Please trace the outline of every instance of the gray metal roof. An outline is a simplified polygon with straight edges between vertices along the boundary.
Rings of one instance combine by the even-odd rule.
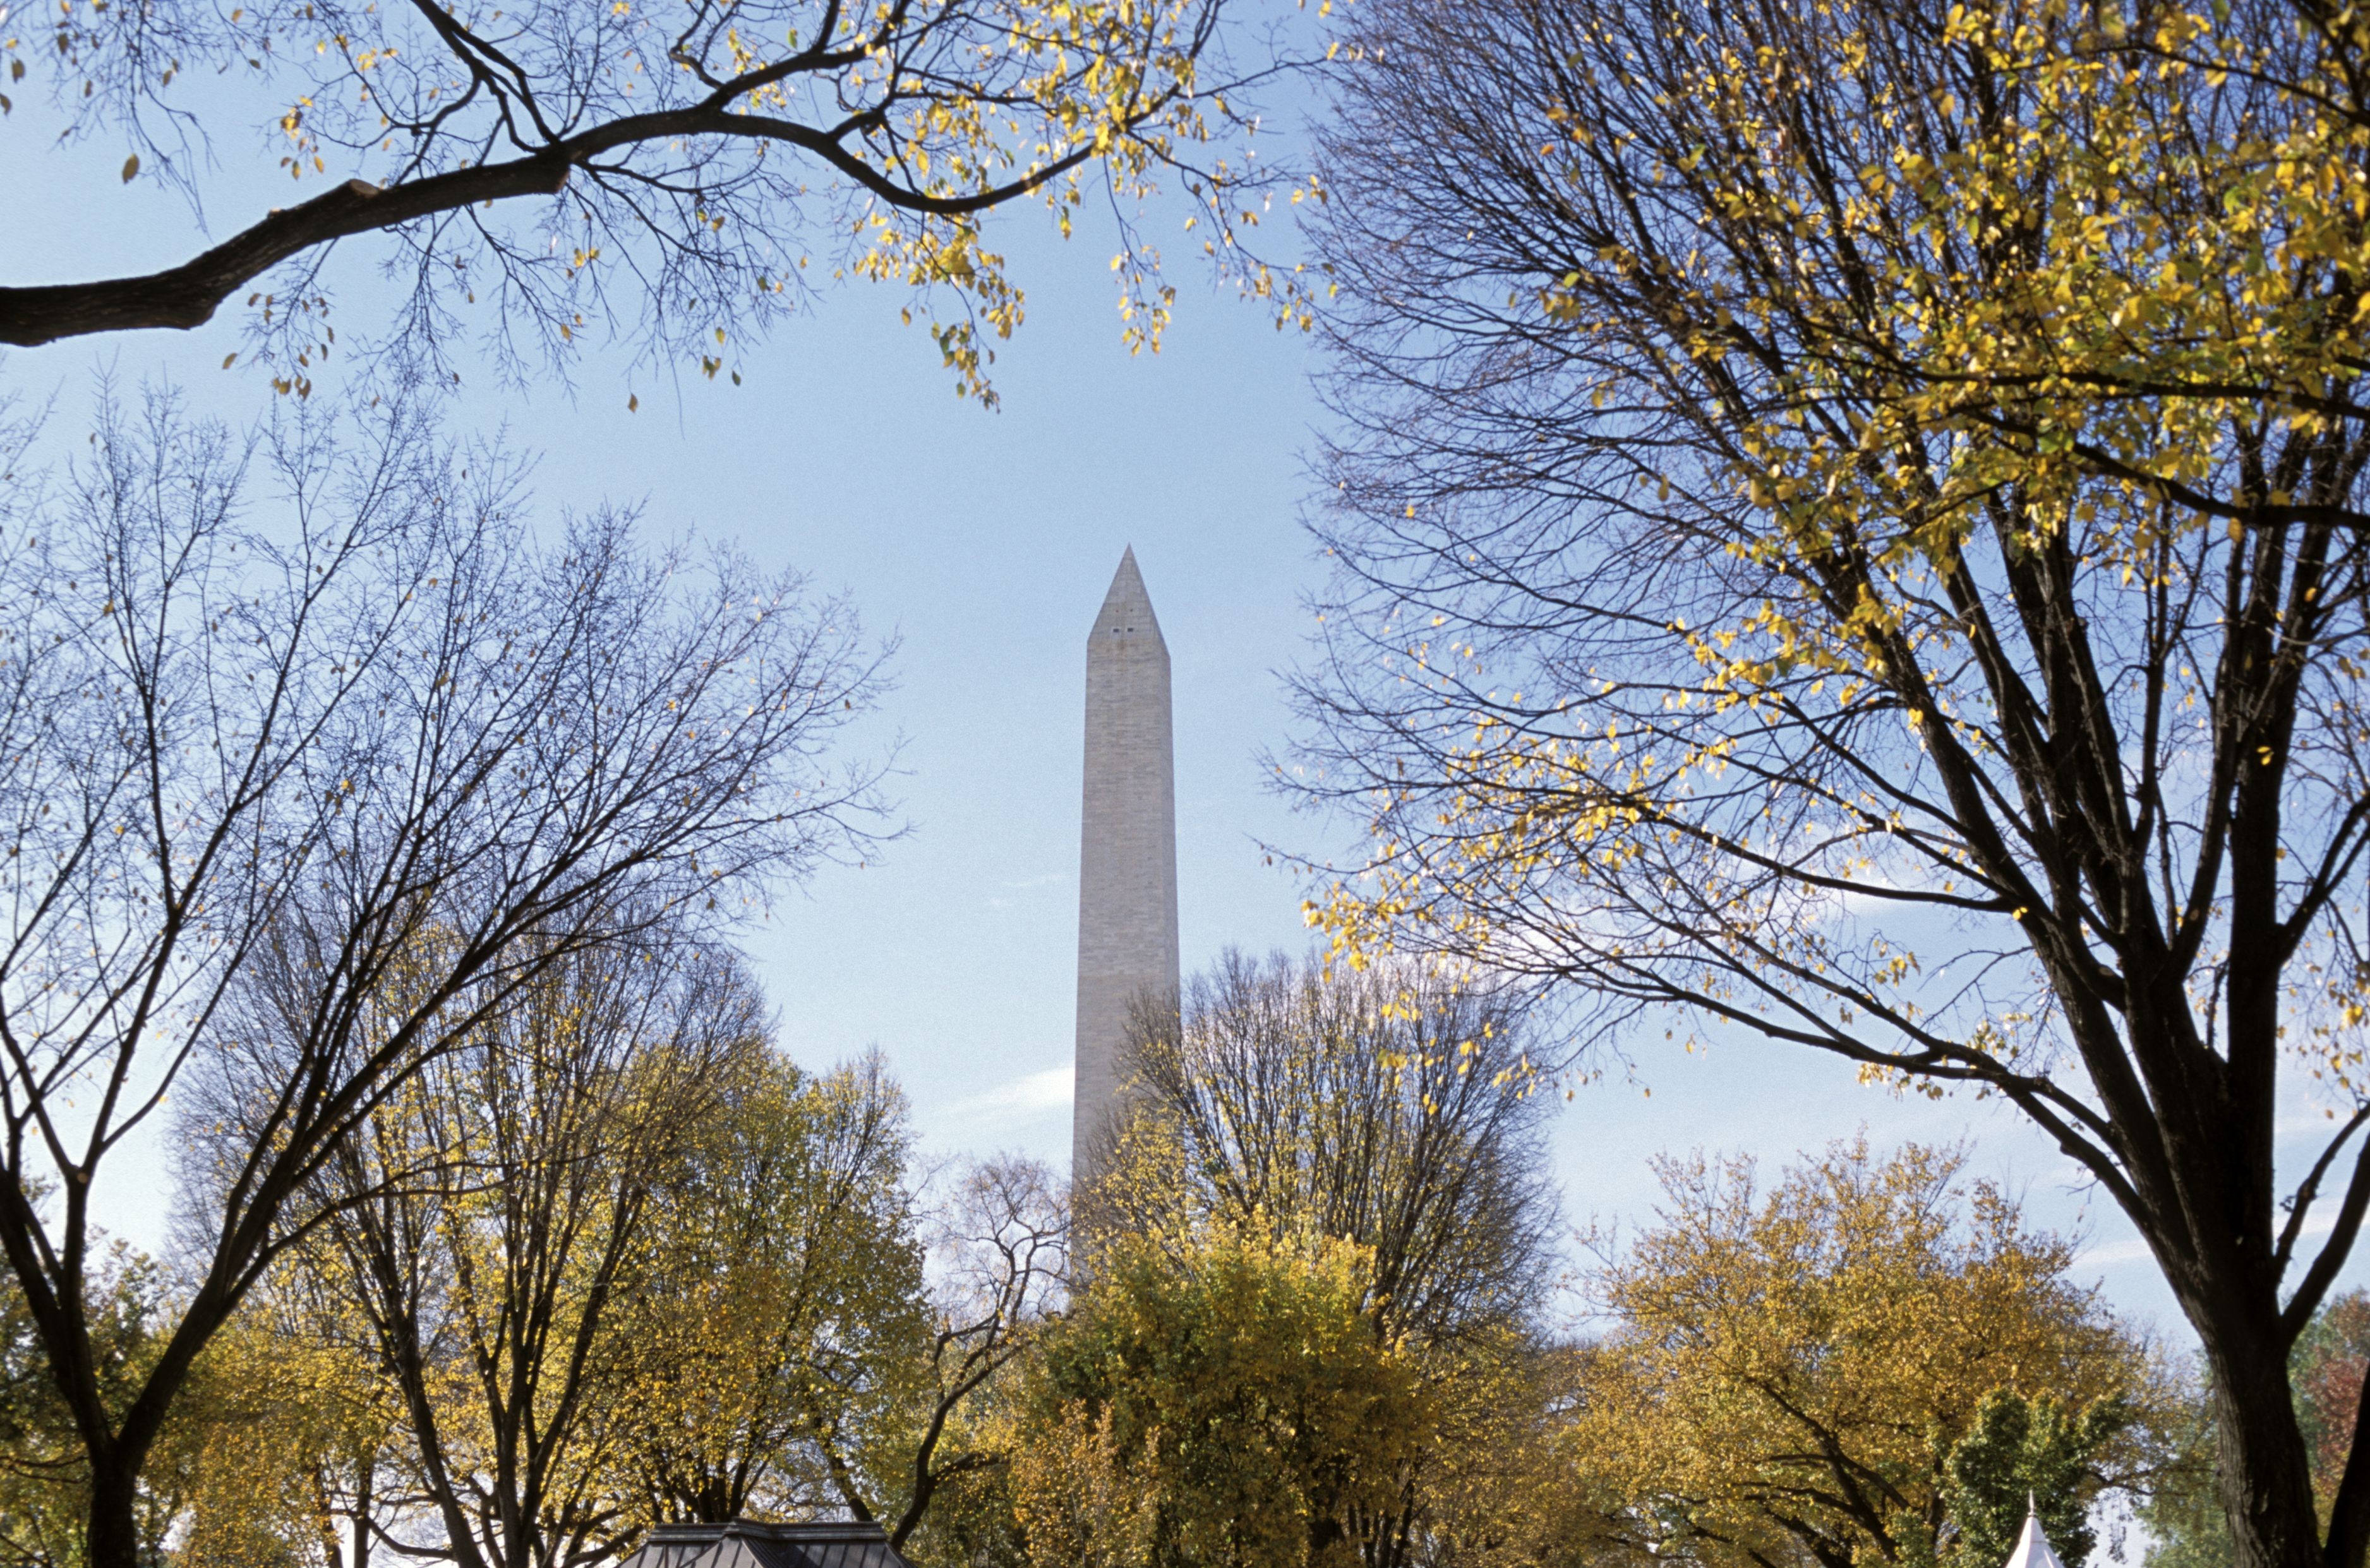
[[[830,1522],[765,1524],[738,1520],[723,1525],[661,1525],[622,1568],[911,1568],[891,1547],[879,1525]]]

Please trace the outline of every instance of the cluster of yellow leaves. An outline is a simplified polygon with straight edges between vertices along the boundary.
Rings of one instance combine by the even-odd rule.
[[[1196,93],[1201,45],[1196,0],[1003,0],[1007,57],[1025,66],[1015,88],[994,95],[915,96],[901,114],[898,167],[934,194],[956,200],[1060,168],[1068,171],[1042,187],[1042,198],[1066,238],[1087,192],[1071,164],[1081,151],[1090,153],[1105,192],[1125,208],[1154,196],[1161,171],[1211,138],[1224,102],[1205,105]],[[858,275],[919,288],[950,285],[966,303],[962,318],[933,322],[932,334],[961,395],[994,402],[986,372],[995,357],[987,340],[1009,338],[1025,316],[1025,295],[1007,275],[1003,256],[984,247],[977,216],[920,218],[877,204],[862,221],[870,246],[855,263]],[[1132,241],[1113,259],[1125,340],[1133,350],[1157,350],[1174,304],[1174,288],[1160,281],[1158,255]],[[1231,234],[1226,177],[1202,188],[1220,231]],[[892,68],[884,59],[880,68],[884,86]]]
[[[1144,1484],[1141,1472],[1156,1468],[1160,1459],[1156,1436],[1135,1454],[1123,1453],[1113,1433],[1114,1412],[1107,1406],[1098,1413],[1086,1401],[1076,1401],[1024,1424],[1017,1424],[1010,1488],[1010,1504],[1016,1527],[1033,1563],[1074,1565],[1077,1568],[1137,1568],[1154,1559],[1155,1493]]]
[[[1667,1197],[1659,1221],[1597,1276],[1611,1331],[1580,1356],[1572,1379],[1575,1416],[1562,1441],[1582,1493],[1596,1499],[1606,1538],[1657,1553],[1735,1568],[1811,1553],[1823,1561],[1930,1562],[1944,1518],[1950,1449],[1973,1425],[1986,1394],[2004,1389],[2079,1408],[2100,1399],[2123,1402],[2141,1418],[2107,1467],[2132,1474],[2172,1414],[2171,1397],[2146,1344],[2067,1278],[2075,1251],[2065,1238],[2025,1229],[2013,1204],[1988,1184],[1961,1189],[1962,1155],[1913,1146],[1879,1160],[1861,1139],[1789,1170],[1764,1194],[1748,1162],[1665,1160],[1659,1170]]]
[[[397,1414],[385,1391],[351,1343],[292,1342],[271,1326],[272,1306],[260,1303],[210,1341],[192,1371],[190,1391],[160,1436],[143,1477],[137,1518],[148,1552],[180,1568],[293,1568],[336,1558],[331,1535],[354,1477],[374,1464]],[[0,1284],[0,1337],[8,1348],[0,1373],[0,1551],[21,1562],[72,1563],[83,1562],[88,1504],[86,1466],[68,1413],[53,1392],[17,1287]],[[93,1346],[110,1403],[126,1398],[153,1368],[171,1320],[167,1274],[120,1242],[109,1250],[94,1281]]]
[[[907,1178],[903,1097],[872,1061],[810,1076],[771,1050],[734,971],[692,967],[684,1012],[644,1006],[667,975],[647,954],[600,952],[515,992],[462,1048],[426,1063],[373,1116],[347,1161],[357,1199],[265,1283],[217,1346],[225,1392],[192,1398],[210,1415],[193,1441],[167,1455],[196,1563],[309,1562],[339,1530],[397,1525],[497,1529],[504,1516],[541,1545],[629,1543],[662,1519],[797,1516],[844,1506],[852,1493],[890,1505],[911,1471],[912,1406],[926,1383],[929,1323]],[[396,1013],[425,962],[392,976],[384,997]]]
[[[982,214],[1000,205],[1043,200],[1064,233],[1090,193],[1132,212],[1173,174],[1193,214],[1226,245],[1260,217],[1242,189],[1267,183],[1247,159],[1200,158],[1200,149],[1256,126],[1203,77],[1217,34],[1212,0],[957,0],[926,8],[783,0],[561,7],[536,14],[463,3],[425,23],[407,8],[304,5],[185,17],[168,3],[144,32],[99,0],[72,0],[52,19],[56,96],[86,114],[136,114],[124,105],[166,91],[182,68],[149,69],[161,38],[270,85],[261,104],[290,178],[411,182],[482,162],[489,127],[504,152],[564,157],[577,169],[650,155],[624,188],[654,177],[683,210],[642,209],[623,229],[731,272],[662,305],[696,313],[685,334],[697,346],[745,304],[761,320],[811,260],[791,232],[837,231],[839,272],[899,282],[932,298],[933,334],[963,394],[991,402],[992,346],[1021,323],[1024,301],[1000,257],[982,245]],[[595,213],[571,196],[549,245],[498,242],[513,266],[553,262],[558,288],[536,293],[541,329],[569,342],[604,303],[599,285],[581,279],[604,247],[572,242]],[[1156,253],[1123,218],[1120,313],[1130,347],[1156,349],[1174,302]],[[1302,291],[1248,262],[1245,286],[1306,326]],[[471,256],[454,249],[433,264],[454,295],[475,303]],[[27,74],[17,37],[0,39],[12,80]],[[814,187],[774,170],[811,155]],[[622,124],[628,132],[589,155],[580,143]],[[704,375],[725,373],[728,358],[698,348]],[[307,392],[305,375],[275,377],[282,392]],[[477,74],[498,58],[499,81]]]
[[[1690,632],[1713,705],[1740,704],[1804,667],[1852,679],[1897,662],[1904,629],[1914,652],[1927,654],[1915,608],[1985,526],[1985,502],[2013,490],[2027,548],[2080,529],[2088,568],[2153,587],[2165,537],[2208,524],[2199,498],[2279,516],[2290,495],[2226,472],[2234,430],[2319,428],[2357,373],[2367,324],[2358,284],[2370,246],[2370,131],[2338,109],[2341,63],[2370,41],[2370,21],[2349,12],[2334,25],[2348,35],[2283,91],[2236,93],[2233,77],[2282,76],[2274,42],[2225,30],[2200,14],[2162,11],[2143,41],[2047,3],[2006,13],[1955,6],[1938,47],[1977,58],[2015,109],[2003,114],[1951,98],[1909,104],[1885,78],[1870,76],[1860,125],[1838,129],[1859,158],[1856,189],[1830,192],[1783,122],[1787,60],[1725,55],[1702,66],[1695,100],[1759,166],[1707,165],[1725,218],[1802,245],[1803,270],[1751,280],[1696,257],[1673,283],[1688,296],[1676,348],[1697,366],[1717,367],[1742,351],[1735,326],[1797,350],[1740,430],[1729,482],[1763,524],[1731,548],[1799,584],[1800,602],[1770,601],[1744,625]],[[1860,554],[1873,569],[1856,603],[1820,605],[1819,562]],[[1605,329],[1578,295],[1551,283],[1541,292],[1544,313],[1581,334]],[[1848,6],[1833,46],[1839,75],[1864,65]],[[1872,261],[1859,277],[1812,264],[1855,251]],[[1708,753],[1665,760],[1681,772],[1714,760]]]
[[[352,1545],[337,1538],[352,1528],[341,1506],[389,1447],[398,1416],[395,1398],[353,1345],[271,1332],[268,1306],[235,1321],[209,1345],[200,1368],[195,1423],[167,1437],[154,1469],[171,1480],[185,1510],[178,1561],[182,1568],[271,1568],[338,1561]]]
[[[878,1075],[849,1067],[811,1078],[781,1062],[756,1063],[730,1091],[728,1111],[703,1131],[679,1178],[661,1185],[640,1279],[620,1310],[617,1333],[624,1387],[610,1414],[628,1539],[647,1525],[694,1511],[766,1516],[846,1505],[845,1484],[883,1508],[908,1480],[911,1412],[926,1380],[931,1325],[924,1299],[921,1251],[910,1228],[901,1096]]]

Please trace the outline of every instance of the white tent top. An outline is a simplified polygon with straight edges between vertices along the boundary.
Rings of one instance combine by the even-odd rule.
[[[2047,1539],[2037,1517],[2037,1509],[2029,1497],[2029,1512],[2019,1539],[2004,1568],[2065,1568]]]

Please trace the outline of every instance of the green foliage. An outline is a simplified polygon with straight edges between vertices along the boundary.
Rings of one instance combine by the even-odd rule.
[[[2077,1413],[2046,1393],[2031,1399],[2004,1387],[1984,1397],[1972,1429],[1950,1449],[1947,1462],[1946,1507],[1958,1530],[1953,1557],[1967,1568],[1999,1568],[2012,1552],[2031,1503],[2053,1547],[2068,1568],[2082,1568],[2096,1542],[2088,1510],[2097,1483],[2096,1463],[2131,1423],[2131,1412],[2122,1401],[2110,1397],[2094,1400]]]
[[[2206,1402],[2200,1398],[2180,1433],[2171,1465],[2136,1515],[2149,1537],[2144,1568],[2229,1568],[2237,1560],[2235,1543],[2215,1488],[2217,1467],[2214,1429]]]
[[[823,734],[854,718],[871,667],[841,605],[822,606],[718,553],[708,568],[639,547],[629,514],[602,513],[531,549],[512,463],[489,451],[461,459],[394,391],[351,420],[323,406],[245,439],[156,394],[139,417],[109,403],[70,484],[48,485],[11,429],[10,544],[0,551],[0,731],[28,737],[0,770],[0,811],[14,826],[0,893],[22,969],[0,992],[20,1136],[0,1146],[0,1229],[90,1473],[89,1551],[108,1568],[137,1568],[140,1481],[186,1398],[200,1354],[293,1245],[473,1256],[494,1226],[529,1231],[590,1166],[537,1160],[533,1188],[489,1164],[449,1207],[420,1184],[352,1193],[377,1129],[589,946],[677,933],[706,942],[751,908],[742,892],[827,858],[866,808],[820,767]],[[138,1392],[120,1402],[93,1356],[91,1191],[135,1129],[163,1116],[180,1139],[186,1253]],[[482,1102],[394,1153],[475,1159],[499,1131],[551,1132],[532,1072],[512,1082],[507,1112]],[[475,1280],[439,1264],[371,1282],[490,1322],[511,1305],[465,1299]],[[517,1391],[521,1341],[487,1339],[506,1365],[478,1380]],[[217,746],[245,757],[240,788],[213,788]],[[151,692],[157,724],[123,724],[122,693]],[[531,1333],[571,1335],[578,1324],[525,1311]],[[574,1264],[556,1229],[526,1244]],[[76,1087],[109,1081],[139,1088],[124,1096]]]
[[[876,1056],[811,1074],[771,1048],[746,990],[702,970],[701,1013],[614,1019],[590,989],[553,986],[513,1006],[466,1070],[435,1070],[390,1102],[372,1126],[378,1166],[410,1172],[400,1196],[366,1170],[368,1235],[341,1214],[224,1336],[244,1369],[225,1391],[247,1440],[200,1455],[212,1498],[269,1501],[270,1508],[197,1510],[191,1539],[239,1568],[311,1558],[341,1529],[467,1532],[487,1564],[569,1560],[630,1548],[657,1522],[800,1517],[844,1511],[912,1536],[947,1480],[957,1540],[992,1502],[1002,1451],[974,1411],[1017,1352],[1016,1331],[1059,1274],[1059,1203],[1036,1168],[1011,1161],[975,1171],[949,1205],[941,1280],[925,1277],[926,1240],[908,1167],[913,1144],[904,1095]],[[448,1151],[455,1128],[468,1128],[467,1158],[420,1156],[429,1132]],[[995,1258],[1032,1260],[1020,1277],[980,1265],[964,1243]]]
[[[2219,1378],[2240,1562],[2302,1564],[2323,1550],[2281,1360],[2356,1242],[2342,1187],[2296,1174],[2345,1169],[2370,1081],[2359,1038],[2370,991],[2350,921],[2370,812],[2359,722],[2369,649],[2370,407],[2359,396],[2370,312],[2370,11],[2286,0],[2216,0],[2213,6],[1886,0],[1741,6],[1720,0],[1371,0],[1353,8],[1313,241],[1329,284],[1338,437],[1317,527],[1338,570],[1302,696],[1313,738],[1284,777],[1370,830],[1362,861],[1310,857],[1317,918],[1348,952],[1433,953],[1563,989],[1608,1053],[1653,1036],[1825,1049],[1872,1082],[1934,1095],[1972,1089],[2020,1107],[2146,1239]],[[2272,1144],[2307,1079],[2334,1116],[2318,1144]],[[2362,1522],[2349,1519],[2329,1555],[2359,1562]]]
[[[1281,1241],[1256,1228],[1215,1224],[1164,1247],[1137,1239],[1110,1243],[1070,1317],[1050,1334],[1014,1450],[1017,1510],[1033,1563],[1153,1563],[1164,1568],[1310,1568],[1357,1561],[1354,1520],[1363,1511],[1389,1511],[1432,1413],[1405,1348],[1383,1338],[1365,1302],[1370,1260],[1352,1244],[1311,1237]]]
[[[0,1562],[11,1568],[76,1568],[85,1561],[84,1538],[88,1504],[88,1470],[73,1415],[50,1373],[25,1296],[12,1276],[0,1288]],[[135,1395],[160,1345],[158,1332],[168,1304],[165,1276],[155,1263],[119,1242],[103,1251],[87,1286],[90,1345],[100,1396],[109,1413],[118,1412]],[[140,1499],[140,1533],[157,1551],[175,1513],[168,1482],[162,1493],[153,1482]]]

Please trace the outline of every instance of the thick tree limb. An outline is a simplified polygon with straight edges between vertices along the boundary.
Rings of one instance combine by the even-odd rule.
[[[357,178],[293,208],[280,210],[229,240],[175,268],[149,274],[86,283],[0,288],[0,342],[29,348],[70,338],[135,328],[192,329],[208,322],[224,299],[274,266],[319,245],[476,201],[558,190],[570,166],[563,160],[525,159],[472,169],[453,171],[385,190]]]
[[[900,210],[943,217],[972,215],[1035,190],[1089,161],[1095,149],[1087,146],[1007,181],[960,197],[932,196],[898,182],[848,151],[838,138],[862,127],[859,121],[829,132],[785,120],[731,113],[714,99],[691,109],[624,118],[518,158],[450,170],[384,188],[353,179],[294,208],[279,210],[223,244],[174,269],[139,276],[69,284],[0,288],[0,342],[26,348],[105,332],[148,328],[190,329],[206,324],[225,299],[274,266],[324,244],[483,203],[560,191],[573,170],[605,154],[651,142],[694,136],[731,136],[785,143],[813,155],[870,194]]]

